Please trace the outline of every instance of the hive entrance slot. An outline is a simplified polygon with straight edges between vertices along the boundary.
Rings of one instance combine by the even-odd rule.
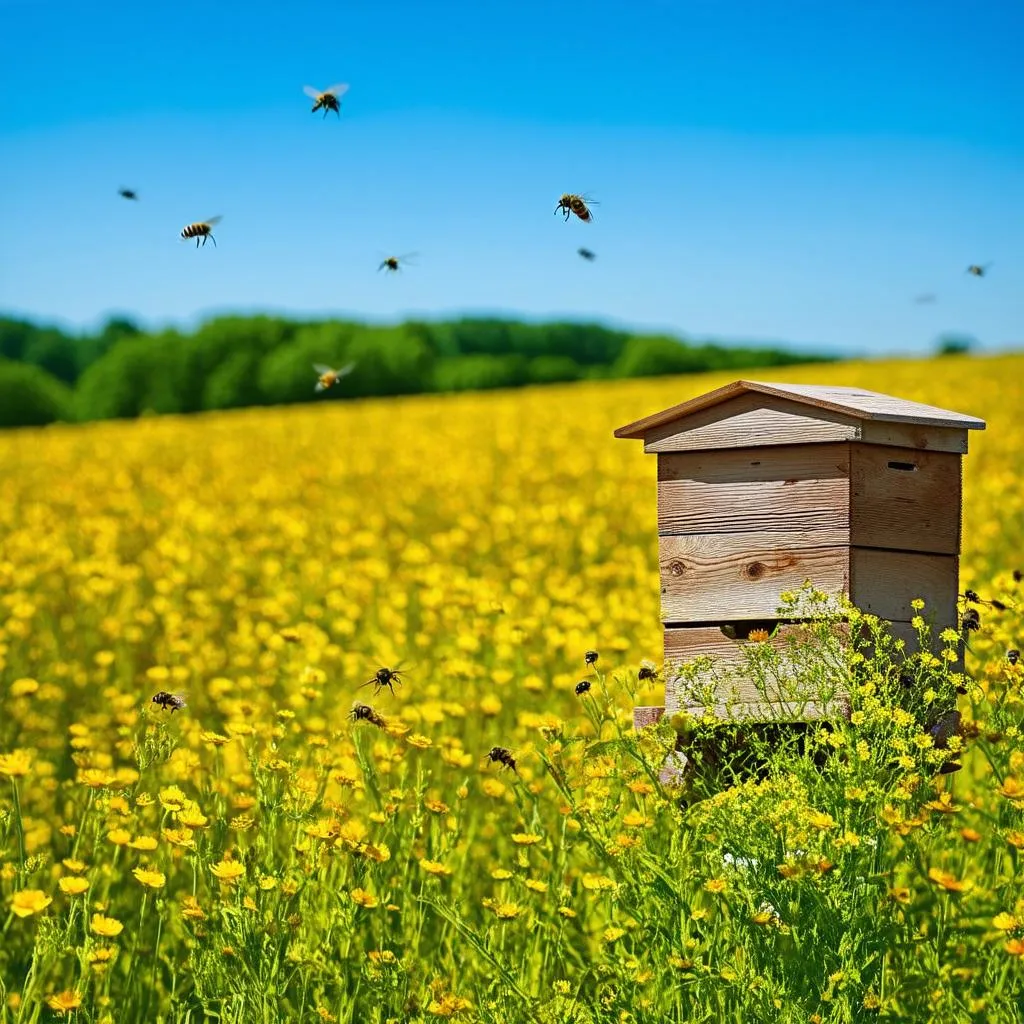
[[[917,465],[911,462],[893,461],[888,461],[888,468],[899,471],[912,472],[917,470]]]
[[[747,620],[722,623],[719,628],[724,636],[730,639],[748,641],[752,632],[771,634],[774,629],[779,625],[781,620],[775,619],[765,620]]]

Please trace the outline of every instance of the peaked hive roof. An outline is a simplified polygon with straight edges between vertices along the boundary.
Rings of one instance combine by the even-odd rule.
[[[643,438],[650,430],[747,393],[758,393],[821,409],[869,420],[961,429],[985,429],[985,421],[956,412],[859,388],[824,385],[789,384],[740,380],[618,428],[613,435],[618,438]]]

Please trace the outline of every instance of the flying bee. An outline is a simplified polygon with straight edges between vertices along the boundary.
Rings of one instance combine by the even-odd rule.
[[[216,246],[216,242],[212,234],[212,227],[218,223],[223,217],[219,215],[205,221],[188,224],[182,229],[181,234],[182,240],[196,238],[196,247],[198,248],[200,244],[199,238],[202,238],[202,243],[204,247],[208,237]]]
[[[125,188],[120,188],[118,193],[121,197],[127,200],[137,200],[139,195],[133,190]]]
[[[577,696],[581,696],[587,693],[591,690],[591,682],[588,680],[582,680],[574,686],[574,691]]]
[[[577,251],[579,256],[588,261],[592,261],[596,258],[596,254],[589,249],[581,247]]]
[[[356,367],[354,362],[346,365],[339,369],[333,369],[323,364],[313,364],[313,367],[318,376],[318,380],[315,386],[315,391],[320,392],[330,388],[342,378],[350,373]]]
[[[152,702],[165,710],[169,708],[172,715],[177,710],[183,710],[187,705],[184,693],[173,693],[165,691],[160,691],[152,697]]]
[[[657,677],[657,668],[653,661],[644,659],[641,663],[638,673],[638,680],[643,681],[654,681]]]
[[[585,651],[584,659],[586,665],[591,666],[597,662],[599,658],[599,652],[592,650]]]
[[[390,272],[396,272],[400,270],[402,264],[410,262],[412,258],[418,255],[416,252],[398,256],[386,256],[379,265],[378,271],[385,269]]]
[[[998,611],[1007,611],[1007,605],[998,599],[985,599],[980,597],[975,590],[966,590],[962,596],[968,604],[980,604]]]
[[[991,265],[991,262],[984,265],[969,265],[967,269],[967,273],[979,277],[983,277],[986,273]]]
[[[377,713],[371,706],[361,703],[355,703],[352,708],[349,717],[354,721],[366,721],[379,728],[384,728],[386,724],[382,716]]]
[[[581,221],[589,223],[593,221],[593,215],[588,205],[599,205],[588,197],[576,194],[562,194],[554,212],[564,211],[564,218],[567,222],[571,214],[575,214]]]
[[[329,111],[334,111],[340,120],[340,99],[349,89],[349,84],[337,84],[322,92],[310,86],[304,86],[304,93],[315,101],[311,111],[315,113],[318,109],[323,109],[325,119]]]
[[[401,685],[400,670],[383,667],[376,671],[373,677],[360,686],[374,685],[374,695],[378,694],[383,688],[388,688],[394,697],[394,684]]]
[[[501,746],[496,746],[491,748],[487,755],[487,761],[497,763],[503,766],[511,769],[514,773],[518,774],[515,760],[510,750]]]

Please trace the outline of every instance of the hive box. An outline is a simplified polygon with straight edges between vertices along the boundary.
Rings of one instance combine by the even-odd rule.
[[[858,607],[893,623],[893,632],[912,640],[912,599],[921,598],[937,630],[955,624],[961,532],[961,462],[970,429],[985,429],[984,421],[954,412],[856,388],[739,381],[617,429],[615,437],[643,439],[645,451],[657,455],[659,556],[667,710],[702,711],[708,705],[683,688],[670,666],[706,654],[726,668],[744,663],[741,647],[751,627],[774,627],[783,591],[798,591],[806,580],[827,594],[847,596]],[[728,693],[715,694],[714,709],[731,717],[775,719],[793,715],[791,703],[768,701],[733,674]],[[636,708],[637,725],[656,720],[662,708]],[[798,717],[819,717],[827,708],[804,706]],[[774,643],[784,644],[786,633],[799,625],[782,626]]]

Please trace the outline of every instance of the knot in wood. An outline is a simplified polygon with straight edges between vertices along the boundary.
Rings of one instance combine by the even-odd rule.
[[[764,575],[766,568],[762,562],[758,561],[755,561],[746,566],[744,571],[746,576],[750,579],[755,580]]]
[[[675,576],[679,576],[683,575],[685,568],[685,564],[676,558],[669,563],[668,568],[671,574]]]

